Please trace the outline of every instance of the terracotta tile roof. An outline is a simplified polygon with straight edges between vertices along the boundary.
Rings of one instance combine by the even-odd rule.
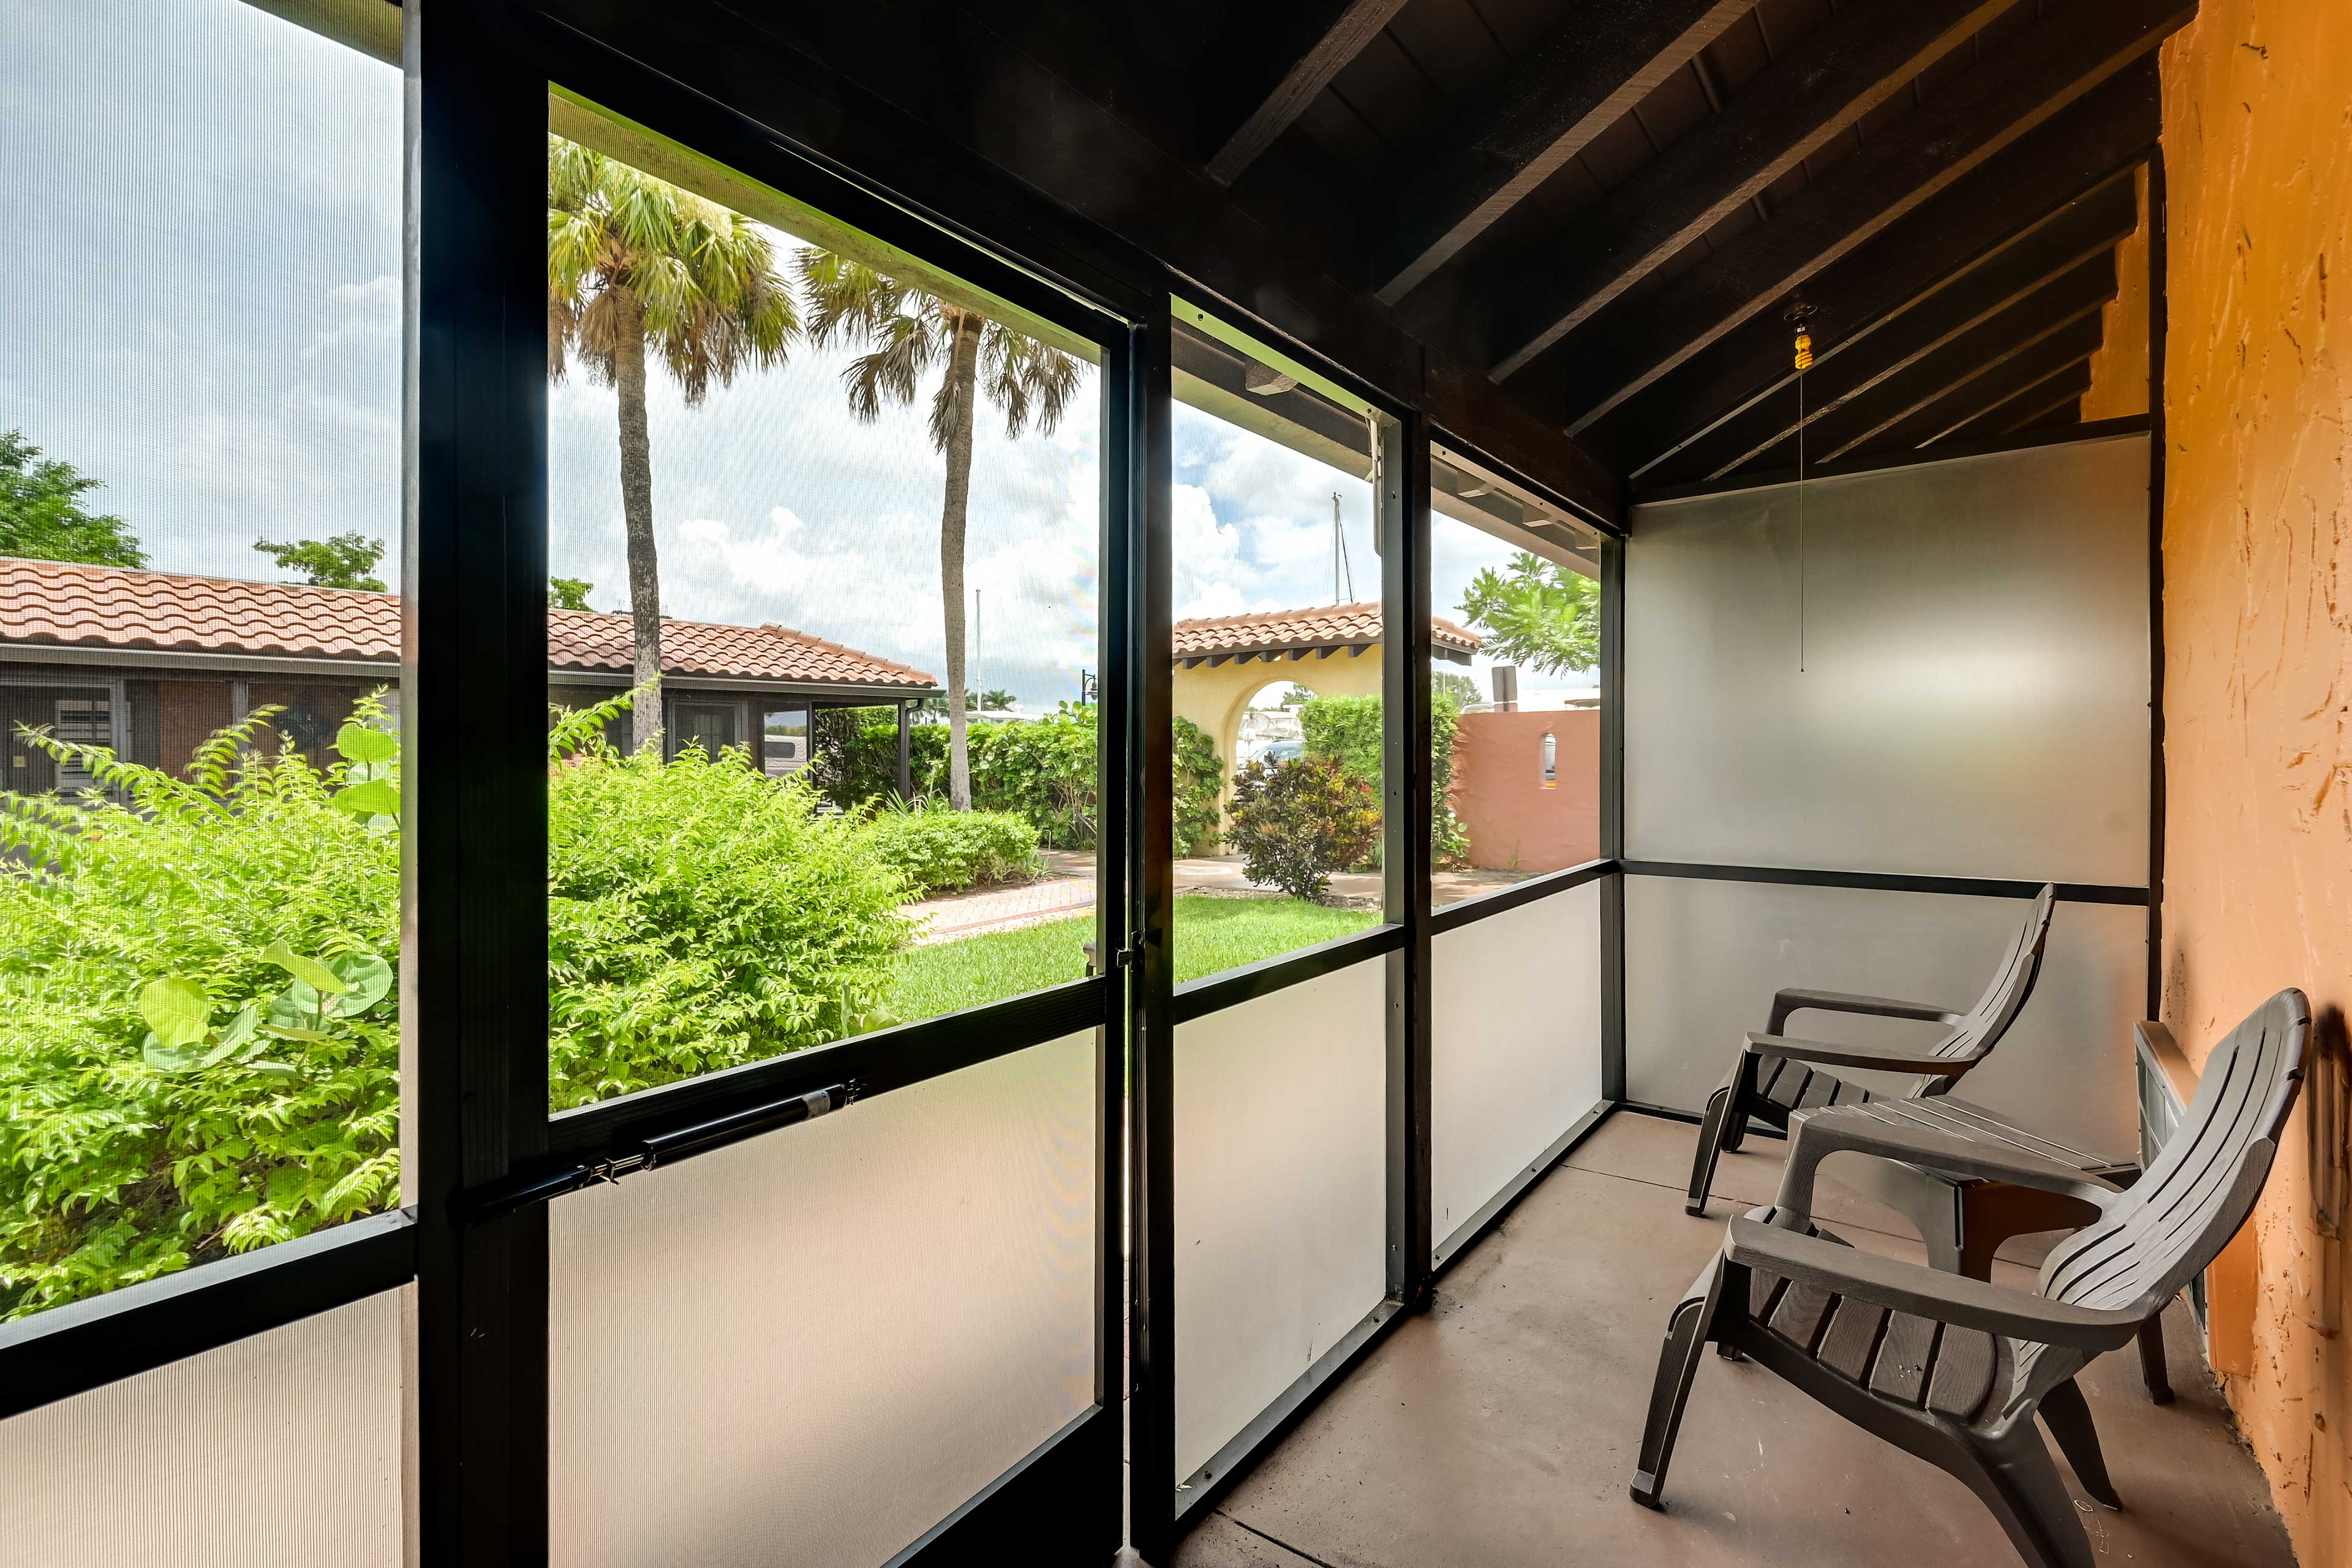
[[[0,560],[0,642],[390,662],[400,655],[402,603],[396,595],[35,561]],[[744,626],[666,619],[663,664],[668,673],[712,678],[931,689],[939,682],[926,672],[776,625]],[[551,668],[626,675],[632,665],[630,622],[626,616],[553,609],[548,613]]]
[[[1382,630],[1382,608],[1379,603],[1358,603],[1311,608],[1280,610],[1215,618],[1180,620],[1173,626],[1173,655],[1179,658],[1308,647],[1336,647],[1379,643]],[[1469,654],[1482,646],[1480,636],[1443,618],[1432,616],[1433,642],[1438,647]]]

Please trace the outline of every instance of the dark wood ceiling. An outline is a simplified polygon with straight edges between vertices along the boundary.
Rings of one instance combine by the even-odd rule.
[[[1383,10],[1282,133],[1258,148],[1318,163],[1374,220],[1361,281],[1418,334],[1471,359],[1643,489],[1784,468],[1794,463],[1801,427],[1809,461],[1877,455],[2074,419],[2116,278],[2113,249],[2137,224],[2130,174],[2156,136],[2155,46],[2194,15],[2194,0],[1409,0],[1402,5],[1327,7],[1348,16]],[[1783,309],[1799,286],[1813,307],[1817,358],[1800,417]],[[1248,180],[1229,153],[1221,173]]]
[[[1802,438],[1808,461],[1870,457],[2074,419],[2116,278],[2113,249],[2137,225],[2132,176],[2158,137],[2156,46],[2195,15],[2192,0],[872,0],[760,22],[1282,331],[1349,365],[1353,344],[1394,366],[1414,353],[1454,405],[1546,434],[1570,469],[1643,489],[1789,467]],[[1801,286],[1818,353],[1800,417],[1783,309]]]

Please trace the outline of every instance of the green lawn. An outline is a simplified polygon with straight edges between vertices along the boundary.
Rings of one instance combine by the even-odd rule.
[[[898,1018],[913,1021],[978,1005],[1083,976],[1083,946],[1095,929],[1090,919],[1066,919],[1008,931],[988,933],[913,950],[888,1008]],[[1297,900],[1236,899],[1192,896],[1177,898],[1174,950],[1178,984],[1328,941],[1380,923],[1376,911],[1330,909]]]

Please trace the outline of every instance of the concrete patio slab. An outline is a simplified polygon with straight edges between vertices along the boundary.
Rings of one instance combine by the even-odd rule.
[[[1681,1188],[1694,1130],[1682,1123],[1620,1112],[1440,1281],[1434,1309],[1407,1322],[1234,1488],[1176,1556],[1181,1568],[1290,1562],[1259,1554],[1276,1545],[1324,1568],[1505,1568],[1570,1563],[1670,1564],[1706,1568],[1776,1564],[2014,1568],[2019,1560],[1990,1516],[1958,1482],[1849,1426],[1760,1369],[1708,1357],[1694,1392],[1662,1515],[1634,1506],[1625,1494],[1667,1311],[1719,1245],[1730,1204],[1721,1197],[1705,1220],[1684,1215]],[[2254,1458],[2237,1440],[2184,1307],[2167,1319],[2175,1405],[2149,1404],[2130,1350],[2098,1361],[2082,1379],[2126,1510],[2112,1514],[2076,1496],[2100,1561],[2176,1568],[2291,1568],[2294,1558]],[[1752,1140],[1722,1191],[1761,1200],[1776,1185],[1781,1143]],[[1840,1226],[1855,1245],[1918,1259],[1916,1240],[1868,1227],[1859,1207]],[[2023,1285],[2027,1270],[1999,1262],[1996,1277]]]

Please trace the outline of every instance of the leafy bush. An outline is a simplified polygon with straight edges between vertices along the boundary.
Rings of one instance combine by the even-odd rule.
[[[373,698],[337,737],[338,759],[321,772],[299,753],[264,754],[254,744],[274,710],[264,708],[197,750],[187,778],[119,762],[103,750],[28,739],[58,759],[72,758],[131,804],[0,795],[0,1316],[16,1316],[307,1233],[397,1203],[399,1053],[396,1004],[385,1005],[399,941],[400,883],[396,746]]]
[[[0,1317],[20,1316],[393,1206],[398,1197],[400,757],[373,697],[334,738],[335,759],[321,770],[299,752],[260,751],[273,710],[264,708],[200,747],[185,778],[42,737],[28,742],[79,763],[129,803],[0,795]],[[550,742],[551,1104],[558,1109],[813,1045],[866,1026],[894,986],[909,924],[896,910],[913,888],[860,821],[817,818],[807,786],[768,781],[739,757],[620,755],[601,736],[625,698],[562,718]]]
[[[1054,848],[1084,849],[1097,847],[1097,709],[1066,703],[1050,717],[1024,721],[973,723],[967,728],[973,807],[1018,813],[1035,828],[1040,845]],[[818,710],[809,774],[817,789],[846,812],[896,797],[898,731],[895,710],[886,708]],[[1207,733],[1181,718],[1174,721],[1177,850],[1186,854],[1215,843],[1223,765]],[[944,724],[920,724],[909,730],[910,778],[918,797],[942,800],[948,793],[949,731]]]
[[[937,806],[908,807],[887,802],[866,826],[866,835],[880,858],[923,892],[954,889],[1036,875],[1042,868],[1037,851],[1037,832],[1025,818],[1014,813],[976,810],[961,814]]]
[[[971,725],[968,732],[973,808],[1017,812],[1035,826],[1040,842],[1050,847],[1077,849],[1095,847],[1097,831],[1097,752],[1096,708],[1065,703],[1052,716],[1034,721]],[[936,798],[946,795],[945,744],[936,782],[918,783],[922,794]]]
[[[653,748],[625,755],[602,741],[604,705],[567,716],[551,735],[551,754],[566,758],[551,772],[549,829],[551,1103],[559,1110],[820,1044],[865,1028],[892,988],[910,923],[897,910],[915,888],[884,856],[867,824],[847,817],[819,818],[808,784],[768,780],[732,747],[716,759],[691,746],[666,764]]]
[[[1066,704],[1051,718],[1018,722],[975,722],[967,727],[973,808],[1016,812],[1032,824],[1042,844],[1061,848],[1093,848],[1096,836],[1097,772],[1095,709]],[[894,709],[820,710],[809,771],[816,786],[845,812],[896,797],[898,732]],[[950,731],[947,724],[917,724],[909,730],[910,781],[918,798],[943,800],[948,795]]]
[[[1375,697],[1312,698],[1300,709],[1303,737],[1307,755],[1333,759],[1379,794],[1381,787],[1382,699]],[[1433,807],[1431,835],[1433,859],[1442,864],[1466,859],[1470,846],[1451,802],[1454,749],[1462,705],[1454,690],[1434,688],[1432,692],[1432,773]]]
[[[1173,849],[1178,856],[1216,852],[1221,825],[1220,796],[1223,780],[1223,766],[1211,735],[1181,715],[1173,720],[1173,767],[1174,773]]]
[[[1299,899],[1319,900],[1327,889],[1330,872],[1360,863],[1378,844],[1381,823],[1379,806],[1371,787],[1330,757],[1310,757],[1268,768],[1263,762],[1251,762],[1237,774],[1229,841],[1245,856],[1245,873],[1252,881],[1273,885]]]

